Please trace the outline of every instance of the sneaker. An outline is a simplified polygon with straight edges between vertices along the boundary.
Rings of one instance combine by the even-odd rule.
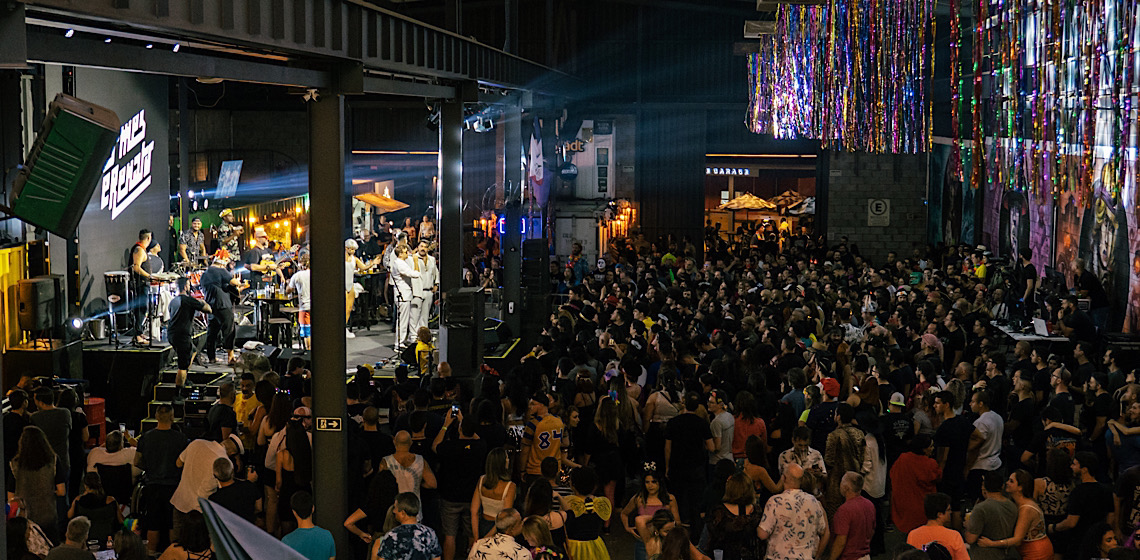
[[[351,339],[356,338],[355,334],[350,330],[346,328],[346,338]]]

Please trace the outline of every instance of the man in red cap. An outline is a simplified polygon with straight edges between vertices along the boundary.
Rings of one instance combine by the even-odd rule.
[[[840,386],[837,380],[826,376],[820,383],[821,389],[822,402],[814,404],[810,409],[805,425],[812,430],[812,440],[811,447],[815,449],[825,449],[828,435],[836,429],[835,413],[838,405],[838,398],[840,394]]]

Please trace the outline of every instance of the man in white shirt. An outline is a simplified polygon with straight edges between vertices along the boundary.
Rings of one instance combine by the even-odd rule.
[[[287,293],[296,293],[298,298],[298,312],[299,333],[305,348],[311,348],[311,286],[309,264],[309,255],[303,255],[298,260],[299,270],[291,277],[286,288]]]
[[[218,483],[213,473],[213,464],[216,459],[239,453],[233,439],[228,439],[221,443],[205,439],[196,439],[188,444],[176,462],[176,466],[183,469],[180,481],[170,501],[174,508],[172,539],[177,541],[190,511],[201,511],[198,498],[209,498],[217,489]]]
[[[531,560],[533,555],[514,538],[522,532],[522,521],[520,513],[513,508],[508,508],[501,511],[496,518],[496,530],[493,535],[476,541],[468,556],[468,560]]]
[[[975,429],[969,439],[966,463],[969,467],[967,482],[967,497],[976,499],[980,498],[981,482],[985,472],[997,470],[1002,466],[1001,456],[1001,445],[1004,429],[1004,423],[1000,415],[990,409],[992,394],[987,390],[981,390],[974,393],[970,402],[971,410],[980,416],[973,423]]]
[[[408,264],[421,275],[417,278],[412,277],[412,324],[411,329],[415,334],[420,327],[428,327],[434,294],[438,287],[438,272],[435,259],[429,252],[430,243],[422,239],[418,244],[415,252],[408,257]]]
[[[733,460],[732,451],[735,418],[726,409],[725,393],[721,390],[712,390],[709,394],[709,398],[707,403],[708,411],[712,417],[710,425],[716,450],[710,452],[709,461],[710,465],[715,465],[719,460],[724,459]]]
[[[397,314],[396,349],[398,353],[404,346],[414,341],[416,331],[412,328],[413,322],[412,307],[413,289],[412,280],[419,277],[420,273],[414,270],[407,261],[408,249],[407,245],[399,244],[396,248],[390,263],[390,275],[394,282],[397,304]]]

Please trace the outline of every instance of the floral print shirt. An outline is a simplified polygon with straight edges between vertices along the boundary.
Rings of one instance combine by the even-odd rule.
[[[379,558],[386,560],[431,560],[442,555],[442,550],[435,532],[430,528],[421,524],[403,524],[394,528],[382,538],[378,554]]]
[[[770,498],[765,506],[760,528],[769,535],[766,559],[771,560],[813,560],[820,536],[828,531],[828,524],[825,512],[819,501],[813,496],[798,489],[785,491]]]

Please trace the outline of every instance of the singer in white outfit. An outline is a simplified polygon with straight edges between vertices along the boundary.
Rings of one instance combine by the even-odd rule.
[[[408,247],[402,243],[396,247],[394,254],[395,258],[391,260],[390,274],[394,282],[397,304],[397,318],[396,347],[399,351],[416,333],[412,326],[415,320],[412,315],[413,279],[419,278],[421,274],[407,263]]]
[[[429,254],[429,241],[420,241],[415,252],[408,257],[408,264],[421,275],[417,278],[413,278],[411,283],[413,288],[412,305],[413,324],[410,331],[414,337],[420,327],[428,327],[434,294],[438,287],[438,273],[434,257]],[[401,341],[407,344],[414,344],[414,340]]]

